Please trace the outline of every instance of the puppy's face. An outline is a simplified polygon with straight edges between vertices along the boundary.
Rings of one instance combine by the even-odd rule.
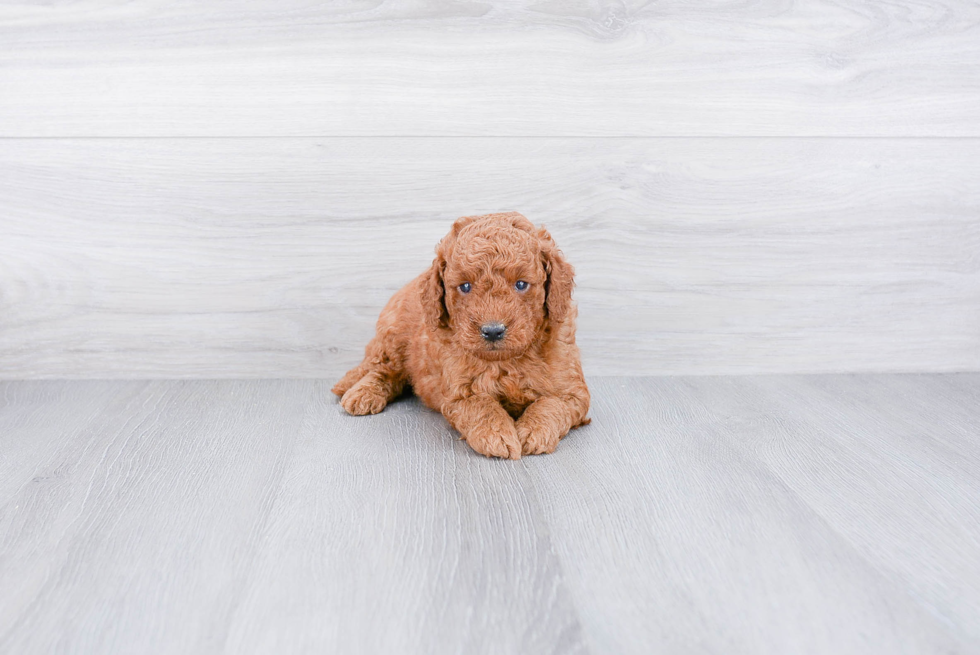
[[[530,346],[546,318],[546,283],[548,279],[539,240],[535,235],[515,227],[498,227],[488,230],[475,225],[461,231],[446,256],[446,265],[443,275],[445,305],[457,343],[476,356],[488,360],[503,360],[519,355]]]
[[[575,271],[564,258],[546,229],[538,228],[516,211],[458,218],[449,234],[438,244],[430,272],[420,277],[419,295],[424,321],[430,330],[451,331],[454,342],[478,357],[488,360],[503,360],[523,354],[536,339],[574,315],[571,299]]]

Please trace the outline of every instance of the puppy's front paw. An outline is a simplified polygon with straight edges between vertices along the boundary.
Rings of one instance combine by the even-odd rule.
[[[516,429],[522,445],[522,453],[526,455],[549,454],[554,452],[560,439],[563,435],[560,431],[559,427],[546,420],[522,420],[517,423]]]
[[[359,416],[380,413],[387,404],[387,394],[377,383],[368,376],[362,379],[343,394],[340,403],[349,414]]]
[[[463,437],[471,448],[484,456],[518,460],[521,456],[521,445],[512,422],[510,425],[505,424],[496,426],[480,426],[467,432]]]

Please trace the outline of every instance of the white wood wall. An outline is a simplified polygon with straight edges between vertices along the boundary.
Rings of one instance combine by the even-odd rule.
[[[298,2],[169,3],[88,1],[0,4],[0,377],[333,377],[358,360],[386,297],[431,262],[433,246],[458,215],[514,209],[549,227],[578,270],[580,337],[587,373],[600,374],[980,370],[980,5],[970,2],[700,3]]]

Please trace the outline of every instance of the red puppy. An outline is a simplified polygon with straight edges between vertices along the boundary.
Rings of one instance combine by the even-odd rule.
[[[378,413],[409,384],[426,405],[442,413],[474,450],[487,456],[518,459],[524,454],[551,453],[571,428],[586,424],[590,399],[575,342],[575,308],[572,304],[573,268],[564,259],[547,230],[533,226],[523,215],[513,212],[459,218],[437,247],[432,267],[396,293],[383,309],[362,363],[347,373],[333,388],[345,410],[354,416]]]

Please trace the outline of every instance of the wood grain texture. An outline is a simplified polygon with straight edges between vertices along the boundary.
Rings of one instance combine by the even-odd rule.
[[[963,406],[936,379],[976,391],[980,378],[972,377],[740,377],[605,379],[594,385],[595,404],[589,433],[570,435],[553,457],[536,460],[529,467],[569,588],[595,652],[624,653],[673,652],[728,653],[970,653],[980,645],[977,620],[980,574],[975,555],[980,541],[980,468],[959,466],[959,454],[936,445],[977,425],[977,404]],[[917,395],[916,412],[900,410],[903,386]],[[865,391],[863,404],[847,396],[857,387]]]
[[[359,360],[381,308],[393,292],[428,266],[436,243],[459,215],[514,209],[549,227],[577,270],[580,341],[588,374],[977,370],[980,356],[980,139],[422,139],[3,140],[0,147],[0,378],[336,377]]]
[[[80,431],[68,407],[51,402],[43,415],[3,434],[4,445],[31,444],[34,450],[26,461],[9,462],[8,467],[32,477],[3,499],[2,604],[0,608],[0,652],[205,652],[219,647],[240,593],[238,588],[251,558],[283,467],[285,449],[302,419],[309,383],[228,383],[224,385],[144,383],[108,385],[92,382],[72,389],[93,403],[107,393],[111,406]],[[35,429],[55,424],[62,428],[62,439],[52,443],[33,444]],[[4,387],[5,405],[17,408],[19,398]]]
[[[525,467],[475,456],[439,415],[412,401],[398,402],[377,416],[362,421],[346,415],[329,392],[330,384],[317,384],[284,485],[265,524],[264,538],[226,643],[227,652],[446,653],[584,653],[587,649],[578,618],[563,585],[561,573]]]
[[[583,640],[523,468],[474,457],[438,416],[408,401],[379,416],[359,421],[347,416],[329,394],[329,384],[302,381],[200,382],[4,384],[0,389],[3,450],[17,450],[22,457],[3,460],[4,472],[28,481],[4,486],[0,504],[0,652],[183,653],[205,652],[488,653],[581,652]],[[80,429],[75,411],[79,405],[108,407]],[[35,436],[53,431],[61,426],[60,441],[38,441]]]
[[[980,643],[980,600],[974,593],[980,586],[980,487],[978,454],[976,404],[966,404],[945,389],[950,379],[923,377],[836,376],[807,378],[802,385],[787,386],[782,378],[753,379],[754,384],[733,385],[721,377],[698,382],[700,396],[717,414],[740,418],[730,430],[739,447],[764,462],[769,470],[835,529],[863,557],[944,623],[956,626],[970,643]],[[954,388],[976,390],[978,376],[970,375]],[[790,437],[796,442],[791,450],[784,445]]]
[[[980,136],[980,6],[965,0],[720,3],[652,2],[631,0],[516,3],[491,1],[310,3],[306,1],[211,3],[106,2],[89,0],[69,3],[20,2],[0,4],[0,136],[371,136],[382,135],[651,136],[776,135],[799,136]]]
[[[593,378],[593,423],[567,436],[555,454],[512,462],[483,459],[460,442],[440,417],[413,400],[400,400],[375,417],[346,417],[321,381],[42,381],[0,383],[0,651],[6,653],[279,653],[286,652],[403,653],[789,653],[974,653],[980,646],[977,613],[980,603],[980,459],[975,441],[980,374],[953,375]]]

